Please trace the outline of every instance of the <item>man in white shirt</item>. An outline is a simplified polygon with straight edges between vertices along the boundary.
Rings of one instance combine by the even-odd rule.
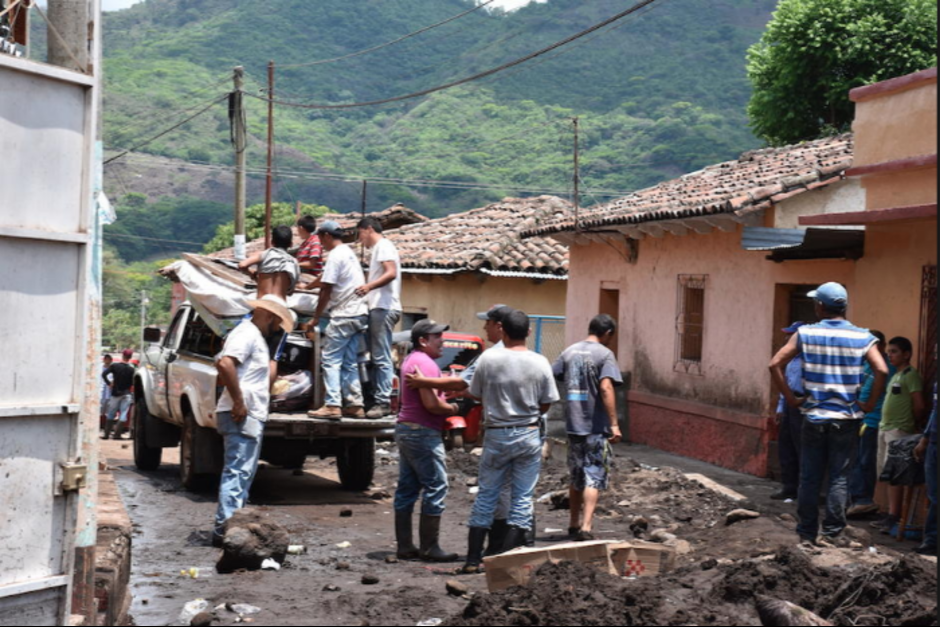
[[[225,388],[216,408],[218,430],[224,441],[225,461],[220,485],[219,502],[213,535],[213,545],[221,546],[226,524],[235,512],[245,507],[258,465],[263,436],[264,424],[268,418],[272,382],[269,347],[266,339],[281,331],[288,333],[294,330],[295,320],[286,303],[277,296],[267,295],[261,300],[248,303],[254,310],[252,319],[244,321],[229,334],[216,364],[219,384]]]
[[[323,224],[318,231],[323,247],[329,254],[322,278],[322,285],[316,314],[310,328],[315,330],[324,314],[329,314],[330,322],[324,334],[323,349],[323,364],[326,401],[324,408],[309,413],[310,417],[339,420],[344,417],[364,418],[363,396],[358,367],[359,343],[360,335],[367,329],[369,314],[367,302],[358,292],[366,283],[361,263],[352,248],[343,243],[344,230],[337,222],[329,221]]]
[[[402,280],[400,255],[394,244],[383,235],[383,227],[380,221],[373,217],[366,217],[358,225],[360,242],[372,251],[369,278],[369,282],[358,289],[357,293],[368,300],[369,310],[369,343],[374,371],[374,405],[367,415],[371,419],[380,419],[392,414],[391,399],[395,370],[392,355],[392,345],[394,329],[402,318],[401,294]]]

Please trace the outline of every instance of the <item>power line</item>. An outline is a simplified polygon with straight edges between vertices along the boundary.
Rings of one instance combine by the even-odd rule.
[[[115,238],[141,240],[163,243],[186,245],[198,247],[202,248],[207,244],[203,243],[172,240],[160,238],[155,238],[129,234],[111,233],[106,231],[104,234],[105,238]]]
[[[124,151],[117,155],[105,161],[104,166],[112,163],[124,157],[130,153],[138,150],[146,146],[181,127],[207,112],[215,105],[228,98],[230,94],[226,94],[218,98],[211,102],[205,107],[196,113],[168,129],[133,147]]]
[[[304,109],[331,110],[357,108],[375,106],[418,98],[480,80],[520,65],[526,62],[549,53],[597,31],[653,4],[656,0],[643,0],[629,9],[587,29],[543,49],[497,67],[451,83],[405,95],[376,101],[346,104],[327,105],[307,104],[284,101],[274,100],[275,104],[290,107]],[[265,101],[271,100],[254,94],[245,94],[255,98]]]
[[[105,130],[111,133],[121,133],[131,129],[148,127],[156,125],[158,123],[189,112],[201,105],[196,103],[196,105],[162,116],[156,119],[138,120],[126,123],[115,127],[107,126]],[[177,98],[184,101],[189,100],[210,90],[231,82],[231,78],[229,75],[225,80],[214,83],[184,94],[177,95]],[[134,112],[132,115],[139,115],[150,112],[165,112],[167,107],[144,107]]]
[[[475,7],[445,20],[385,43],[353,53],[334,58],[311,62],[279,66],[280,69],[290,69],[315,66],[337,62],[353,58],[374,52],[404,41],[474,13],[495,2],[497,0],[487,0]]]

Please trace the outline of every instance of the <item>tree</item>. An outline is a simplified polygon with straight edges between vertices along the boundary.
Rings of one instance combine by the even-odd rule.
[[[265,205],[259,204],[247,208],[245,217],[246,237],[249,242],[265,236]],[[234,242],[234,221],[218,226],[215,237],[205,246],[204,252],[207,254],[232,247]],[[281,225],[292,225],[296,223],[295,207],[287,203],[274,203],[272,207],[272,228]],[[301,214],[321,217],[331,212],[329,208],[319,205],[306,205],[301,206]]]
[[[748,110],[754,132],[775,146],[793,143],[849,130],[854,117],[854,107],[848,96],[851,89],[929,68],[937,64],[937,0],[783,0],[762,39],[749,50],[748,71],[754,90]]]

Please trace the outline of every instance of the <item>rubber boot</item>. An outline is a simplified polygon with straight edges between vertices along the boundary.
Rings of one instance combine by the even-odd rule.
[[[530,548],[534,548],[536,544],[537,530],[537,523],[535,515],[533,513],[532,522],[532,526],[530,530],[526,533],[526,541],[525,546]]]
[[[509,528],[504,546],[504,552],[509,552],[518,548],[526,546],[527,537],[529,530],[513,526],[509,526]]]
[[[395,528],[397,544],[398,545],[397,554],[398,559],[403,560],[417,560],[420,556],[418,548],[414,545],[413,536],[413,512],[401,512],[395,511]]]
[[[466,563],[460,572],[464,574],[477,574],[481,573],[483,569],[482,565],[483,563],[484,549],[489,530],[477,527],[471,527],[469,531],[468,552]]]
[[[420,519],[420,527],[419,531],[420,541],[420,556],[423,561],[441,563],[457,561],[460,557],[456,554],[444,552],[439,545],[440,529],[442,517],[434,516],[422,515]]]
[[[508,521],[497,519],[494,523],[488,534],[489,538],[488,544],[485,556],[489,557],[501,554],[505,545],[507,535],[509,531]]]
[[[110,439],[112,431],[113,430],[115,421],[113,420],[107,420],[105,425],[104,438],[102,439],[106,440]]]

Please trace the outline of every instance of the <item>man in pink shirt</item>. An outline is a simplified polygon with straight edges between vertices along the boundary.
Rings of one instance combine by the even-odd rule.
[[[443,434],[447,418],[459,413],[459,408],[448,403],[439,391],[431,389],[418,390],[407,388],[402,391],[402,400],[396,434],[400,455],[400,476],[394,502],[396,534],[399,559],[419,559],[430,562],[452,562],[458,559],[457,555],[444,552],[439,545],[440,528],[448,489],[448,478]],[[442,374],[435,361],[443,354],[443,334],[450,328],[424,319],[412,329],[414,351],[406,359],[402,367],[402,380],[413,374],[435,378]],[[420,547],[414,546],[412,522],[414,506],[423,497],[419,532]]]

